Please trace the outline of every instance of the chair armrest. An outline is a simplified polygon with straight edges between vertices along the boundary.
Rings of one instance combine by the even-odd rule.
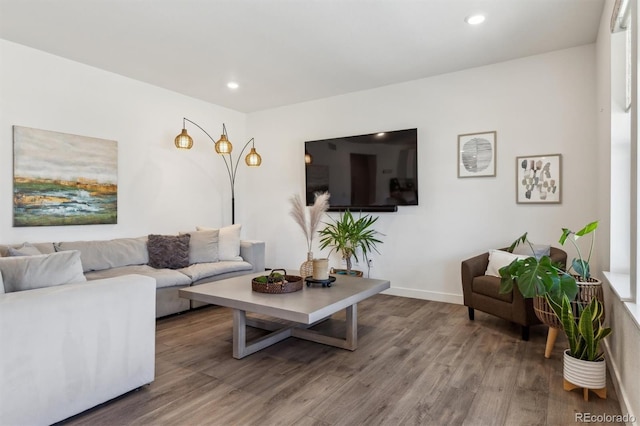
[[[463,294],[466,306],[471,306],[469,305],[471,298],[471,287],[474,277],[484,275],[489,261],[489,254],[488,252],[462,261],[461,266],[461,276],[462,280]]]
[[[555,247],[551,247],[550,250],[550,259],[555,263],[560,263],[565,271],[566,269],[567,257],[567,253],[563,250]]]

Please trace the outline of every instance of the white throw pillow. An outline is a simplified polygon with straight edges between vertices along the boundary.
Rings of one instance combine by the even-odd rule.
[[[532,256],[526,255],[519,255],[510,253],[505,251],[493,249],[489,251],[489,263],[486,270],[485,275],[500,277],[499,269],[510,264],[513,260],[518,259],[525,259]]]
[[[532,256],[539,260],[543,256],[550,256],[550,245],[534,244],[530,245],[526,243],[522,244],[522,243],[517,246],[513,249],[513,254]],[[533,253],[531,247],[531,245],[533,248]]]
[[[82,282],[86,281],[83,271],[79,251],[73,250],[43,255],[10,257],[0,258],[0,272],[3,278],[4,289],[5,293],[28,290],[45,287],[50,287],[64,284]]]
[[[218,257],[220,261],[241,261],[243,260],[240,254],[240,240],[241,224],[237,224],[224,227],[219,229],[218,248]],[[209,231],[214,230],[217,228],[212,228],[197,226],[197,231]]]

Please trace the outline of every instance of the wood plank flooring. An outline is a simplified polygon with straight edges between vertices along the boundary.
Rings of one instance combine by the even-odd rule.
[[[576,425],[575,413],[621,414],[617,396],[609,378],[607,400],[602,400],[593,394],[585,403],[580,390],[564,391],[562,387],[562,353],[567,341],[560,335],[550,359],[544,359],[546,326],[532,327],[529,342],[520,341],[520,327],[476,310],[476,321],[469,321],[465,306],[383,295],[378,295],[358,304],[359,348],[353,352],[291,338],[241,360],[232,359],[232,312],[226,308],[212,306],[157,321],[156,380],[149,385],[67,420],[66,425],[507,425]],[[343,313],[317,326],[337,333],[344,333]],[[260,336],[259,330],[250,330],[249,335]]]

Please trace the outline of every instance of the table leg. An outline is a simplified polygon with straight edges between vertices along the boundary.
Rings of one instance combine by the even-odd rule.
[[[303,339],[352,351],[357,349],[357,304],[346,307],[346,334],[345,338],[339,338],[322,334],[317,331],[304,328],[292,328],[292,336]]]
[[[237,359],[242,358],[290,337],[295,337],[352,351],[357,348],[357,304],[346,307],[346,338],[341,338],[325,335],[317,331],[308,329],[316,323],[308,325],[301,324],[285,325],[257,319],[248,319],[244,310],[233,309],[233,357]],[[246,338],[246,326],[261,328],[272,332],[258,339],[248,342]]]

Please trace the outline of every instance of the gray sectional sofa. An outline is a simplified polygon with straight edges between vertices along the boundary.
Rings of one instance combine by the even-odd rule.
[[[8,256],[10,250],[19,252],[49,254],[62,251],[79,250],[84,275],[88,281],[134,274],[155,278],[156,284],[156,318],[185,311],[199,306],[179,297],[178,290],[185,287],[261,271],[265,269],[265,243],[261,241],[240,240],[239,233],[240,228],[236,225],[217,230],[205,229],[190,232],[189,255],[188,265],[175,269],[153,266],[149,256],[148,236],[103,240],[37,243],[9,246],[0,244],[0,256]],[[173,251],[169,245],[168,250]]]
[[[191,309],[190,300],[178,298],[178,290],[184,287],[264,270],[265,243],[257,241],[240,241],[240,225],[218,229],[203,229],[179,235],[149,235],[144,237],[94,241],[78,241],[7,245],[0,245],[0,345],[2,349],[0,360],[0,425],[53,424],[153,381],[155,374],[155,318]]]

